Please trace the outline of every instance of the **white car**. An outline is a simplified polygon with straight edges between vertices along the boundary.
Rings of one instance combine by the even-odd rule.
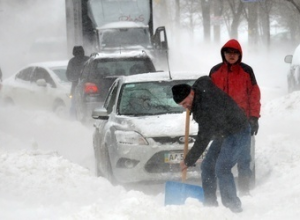
[[[56,61],[52,62],[47,62],[35,63],[28,65],[20,70],[16,74],[2,81],[2,87],[0,91],[1,98],[5,105],[16,105],[27,108],[34,109],[50,110],[60,114],[71,108],[70,107],[71,102],[69,97],[71,84],[66,77],[66,70],[68,61]]]
[[[185,126],[185,110],[173,101],[172,91],[171,89],[173,85],[183,83],[193,84],[200,74],[189,76],[185,73],[176,76],[172,75],[170,80],[169,73],[163,72],[159,72],[119,77],[112,85],[102,108],[95,109],[92,114],[93,119],[97,119],[94,124],[95,128],[93,139],[97,175],[107,177],[111,182],[120,183],[147,182],[161,182],[174,179],[179,180],[181,176],[179,164],[183,157]],[[189,148],[193,145],[198,130],[198,126],[192,119],[190,125]],[[188,177],[200,177],[200,167],[188,168]]]

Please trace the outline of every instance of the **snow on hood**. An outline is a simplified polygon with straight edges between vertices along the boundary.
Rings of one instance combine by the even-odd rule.
[[[140,133],[145,137],[149,137],[178,136],[185,134],[185,127],[186,113],[184,112],[181,114],[173,114],[161,115],[151,116],[133,117],[127,120],[126,119],[126,124],[130,129]],[[190,117],[190,134],[196,135],[198,130],[198,126],[196,122],[191,119],[193,117]]]

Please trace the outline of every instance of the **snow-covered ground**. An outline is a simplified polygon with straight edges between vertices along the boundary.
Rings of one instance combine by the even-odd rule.
[[[164,206],[164,185],[151,185],[144,187],[133,187],[113,186],[106,179],[94,176],[94,161],[92,145],[93,126],[84,125],[70,119],[59,118],[50,112],[37,111],[31,111],[15,107],[5,108],[0,105],[0,219],[9,220],[26,219],[30,220],[53,219],[79,220],[94,219],[132,220],[139,219],[168,219],[173,220],[192,219],[268,219],[273,220],[280,219],[298,219],[300,202],[300,179],[298,175],[300,168],[300,151],[299,147],[300,139],[300,91],[287,95],[286,90],[286,83],[283,69],[289,67],[282,65],[274,66],[283,60],[261,62],[259,57],[248,59],[254,69],[262,91],[262,108],[259,133],[256,137],[256,161],[257,185],[250,196],[241,197],[244,211],[236,215],[221,205],[217,208],[204,208],[201,202],[188,198],[185,205],[177,206]]]
[[[265,53],[262,48],[246,48],[246,40],[241,40],[244,53],[243,60],[253,68],[262,92],[262,108],[259,132],[256,138],[256,163],[257,185],[250,196],[241,197],[244,211],[236,215],[221,205],[217,208],[206,208],[199,202],[189,198],[183,206],[164,206],[164,185],[130,186],[132,187],[113,186],[106,179],[95,176],[92,143],[93,126],[84,125],[70,119],[59,118],[51,112],[25,110],[17,107],[4,108],[0,102],[0,220],[90,220],[94,219],[115,220],[135,220],[139,219],[150,220],[194,220],[198,219],[215,220],[223,219],[264,220],[299,219],[300,211],[300,179],[298,175],[300,168],[300,151],[299,147],[300,139],[300,91],[288,95],[286,85],[286,73],[289,66],[283,62],[284,55],[293,53],[287,48],[278,48],[271,53]],[[12,19],[2,19],[1,23],[5,27],[14,27],[10,30],[6,28],[1,37],[2,52],[1,57],[1,67],[5,77],[9,77],[12,73],[11,69],[17,69],[24,57],[15,56],[20,53],[21,48],[31,46],[24,39],[29,37],[32,41],[32,33],[37,29],[40,36],[44,31],[47,36],[50,27],[60,24],[53,33],[65,33],[65,22],[56,22],[63,17],[64,8],[51,3],[51,8],[44,4],[39,12],[44,14],[38,19],[41,24],[45,23],[44,19],[50,18],[51,25],[42,25],[47,29],[42,29],[37,25],[22,25],[26,30],[25,34],[20,41],[18,34],[13,34],[16,30],[20,33],[21,27],[16,28],[17,22],[10,24],[6,21],[13,21],[19,17],[24,21],[30,20],[31,24],[33,15],[22,7],[14,7],[15,11],[3,11],[1,15]],[[189,46],[190,38],[183,39],[177,34],[168,32],[168,37],[170,44],[170,62],[171,70],[181,71],[181,70],[208,72],[212,66],[220,62],[220,47],[224,44],[225,40],[218,45],[212,44],[203,45],[198,42]],[[58,4],[63,5],[63,0],[52,0]],[[19,11],[24,11],[32,16],[26,16]],[[45,15],[46,10],[51,12],[52,16]],[[13,40],[12,35],[19,38]],[[10,57],[17,57],[16,61]],[[226,36],[222,38],[228,40]]]

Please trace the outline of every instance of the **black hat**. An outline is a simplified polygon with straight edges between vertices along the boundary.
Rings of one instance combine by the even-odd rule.
[[[177,84],[179,85],[174,85],[172,88],[173,98],[174,100],[177,104],[181,102],[190,94],[191,90],[191,86],[187,84]]]

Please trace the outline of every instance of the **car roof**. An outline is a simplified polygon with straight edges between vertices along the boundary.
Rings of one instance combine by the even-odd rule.
[[[62,61],[51,61],[41,62],[31,63],[27,65],[27,67],[32,66],[38,66],[48,68],[54,67],[67,66],[68,64],[68,60],[64,60]]]
[[[124,50],[120,51],[116,51],[106,52],[107,53],[101,52],[90,55],[95,59],[99,59],[112,58],[114,59],[125,58],[137,57],[142,58],[150,58],[150,57],[145,50]]]
[[[98,30],[105,29],[110,29],[127,28],[147,28],[148,26],[143,23],[139,22],[125,21],[119,21],[117,22],[113,22],[109,23],[97,28]]]
[[[135,74],[137,75],[121,76],[119,77],[122,82],[125,83],[147,82],[156,81],[163,81],[182,80],[195,80],[199,78],[201,76],[206,75],[198,72],[152,72],[154,73]],[[170,76],[171,74],[171,78]]]

